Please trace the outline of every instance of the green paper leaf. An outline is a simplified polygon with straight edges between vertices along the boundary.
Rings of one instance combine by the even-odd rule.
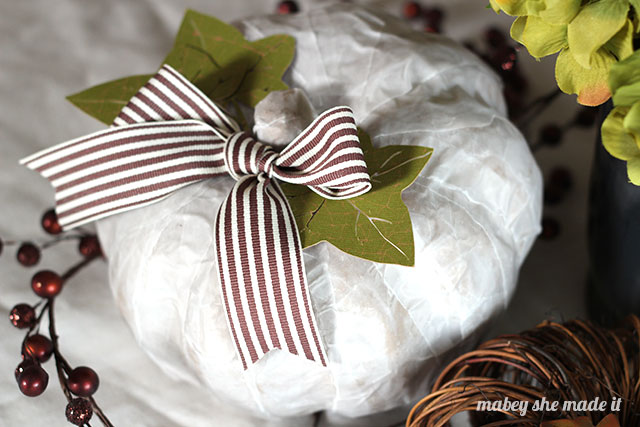
[[[592,66],[589,70],[576,62],[569,48],[561,50],[556,62],[555,75],[559,88],[564,92],[570,94],[578,94],[578,103],[588,106],[596,106],[602,104],[610,98],[611,94],[607,83],[609,68],[617,60],[603,48],[593,54]]]
[[[359,131],[359,136],[372,182],[372,189],[367,193],[358,197],[345,200],[331,200],[325,199],[303,186],[282,184],[282,188],[287,196],[297,223],[303,247],[308,247],[322,241],[327,241],[347,253],[376,262],[398,264],[408,266],[414,265],[414,249],[413,232],[409,213],[401,197],[401,192],[413,182],[429,160],[433,150],[429,148],[417,146],[389,146],[381,148],[373,148],[368,135],[364,131]]]
[[[163,63],[169,64],[180,72],[213,100],[225,108],[238,110],[237,101],[253,107],[270,92],[288,88],[281,80],[284,73],[291,63],[295,52],[295,39],[287,35],[275,35],[252,42],[247,41],[241,32],[232,26],[212,17],[188,10],[185,14],[176,38],[175,44]],[[69,101],[90,115],[107,124],[111,124],[113,120],[128,101],[152,76],[146,75],[123,78],[96,86],[68,97]]]
[[[536,58],[540,58],[555,53],[559,51],[567,46],[567,25],[559,25],[551,24],[536,16],[523,16],[516,19],[512,25],[511,30],[511,35],[513,39],[526,46],[530,54]]]
[[[594,54],[621,29],[627,20],[627,13],[629,9],[629,0],[600,0],[586,4],[568,25],[568,42],[575,61],[583,67],[588,69],[593,67]]]
[[[120,79],[101,84],[69,96],[66,98],[74,105],[93,117],[110,126],[121,110],[137,92],[152,76],[150,75],[139,75]]]
[[[613,101],[616,106],[630,106],[640,99],[640,51],[637,51],[624,60],[612,65],[611,68],[608,81],[613,95]]]
[[[287,35],[275,35],[252,42],[247,41],[241,32],[232,26],[212,17],[188,10],[185,14],[173,48],[164,62],[174,67],[212,99],[222,104],[231,99],[236,100],[253,107],[270,92],[288,88],[281,80],[284,73],[291,63],[295,52],[295,38]]]
[[[284,73],[291,63],[295,52],[295,39],[287,35],[274,35],[251,43],[251,46],[258,51],[261,57],[259,61],[249,70],[244,79],[235,96],[239,101],[247,105],[254,107],[272,91],[286,90],[289,87],[281,81]]]

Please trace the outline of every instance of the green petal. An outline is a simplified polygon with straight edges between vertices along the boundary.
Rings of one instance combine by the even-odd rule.
[[[524,31],[528,16],[520,16],[515,19],[511,26],[510,30],[510,34],[511,38],[520,43],[524,45],[524,43],[522,39],[522,35]]]
[[[640,51],[637,51],[624,60],[612,65],[608,81],[611,89],[614,95],[613,99],[615,106],[630,106],[640,99]]]
[[[512,26],[512,37],[526,46],[530,54],[536,58],[540,58],[555,53],[567,46],[567,25],[557,25],[551,24],[535,16],[530,16],[526,17],[518,17]]]
[[[615,107],[609,114],[602,124],[601,133],[603,145],[608,152],[613,156],[622,160],[628,160],[640,156],[640,151],[632,135],[626,131],[623,124],[625,117],[629,111],[629,107]]]
[[[619,106],[628,106],[632,105],[640,99],[640,82],[634,84],[623,87],[619,89],[614,93],[613,98],[614,105]]]
[[[568,24],[579,12],[581,4],[581,0],[545,0],[545,9],[539,12],[538,17],[552,24]]]
[[[568,42],[574,57],[577,62],[585,68],[589,68],[592,66],[593,54],[614,36],[622,28],[626,21],[629,4],[628,0],[601,0],[599,1],[590,3],[583,7],[573,20],[568,24]]]
[[[633,53],[633,25],[628,18],[620,31],[604,45],[604,48],[615,56],[619,60],[623,60],[628,57]]]
[[[630,109],[624,119],[623,124],[625,130],[630,133],[634,135],[637,141],[640,137],[640,102],[636,102]]]
[[[561,51],[557,59],[555,71],[556,80],[560,89],[566,93],[579,95],[577,100],[581,105],[594,106],[602,104],[610,98],[611,94],[607,82],[610,65],[615,62],[615,58],[602,48],[594,54],[594,59],[592,67],[588,69],[576,62],[569,48]]]
[[[637,186],[640,185],[640,156],[631,159],[628,161],[627,166],[628,177],[633,184]]]
[[[517,16],[536,15],[545,8],[545,0],[490,0],[491,5],[495,10],[499,9],[512,16]]]

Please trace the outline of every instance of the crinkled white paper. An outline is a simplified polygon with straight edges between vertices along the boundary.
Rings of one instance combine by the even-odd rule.
[[[335,5],[303,15],[258,17],[239,23],[249,40],[283,32],[296,37],[296,58],[286,78],[288,85],[305,91],[316,113],[337,105],[351,105],[359,125],[370,134],[374,145],[422,145],[435,148],[433,157],[415,183],[402,194],[413,220],[416,260],[415,267],[379,264],[349,256],[325,242],[303,251],[314,311],[328,356],[328,368],[275,349],[245,372],[238,359],[227,326],[215,264],[213,225],[217,210],[234,182],[226,176],[186,187],[162,202],[101,221],[97,227],[109,261],[110,281],[115,298],[141,346],[168,373],[197,383],[224,400],[265,418],[297,416],[324,410],[323,424],[363,423],[359,418],[388,410],[387,416],[370,418],[365,425],[383,425],[403,417],[402,408],[424,394],[450,356],[469,346],[478,328],[504,309],[513,292],[519,268],[539,230],[541,210],[541,175],[522,136],[506,118],[500,80],[478,58],[447,38],[410,31],[404,23],[378,13],[346,5]],[[301,91],[273,95],[257,109],[256,132],[264,139],[279,140],[288,136],[281,124],[309,120]],[[285,112],[301,111],[302,120]],[[273,109],[280,102],[283,113]]]

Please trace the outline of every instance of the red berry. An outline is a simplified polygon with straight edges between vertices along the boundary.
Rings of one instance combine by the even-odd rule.
[[[543,143],[550,146],[554,146],[558,145],[561,141],[563,136],[563,131],[558,125],[554,124],[547,124],[541,129],[540,134],[540,138]]]
[[[34,308],[27,304],[19,304],[14,306],[10,313],[9,318],[14,326],[20,329],[28,328],[32,327],[35,323],[36,319],[36,314]]]
[[[441,9],[435,8],[431,8],[424,13],[424,17],[427,23],[432,26],[438,28],[440,27],[444,15]]]
[[[83,236],[80,240],[78,247],[79,252],[85,257],[89,257],[98,256],[102,255],[102,250],[98,239],[96,235],[86,235],[88,236]]]
[[[561,202],[565,199],[566,193],[563,189],[557,186],[548,184],[549,185],[545,185],[543,194],[544,198],[544,203],[548,205],[553,205],[557,204]]]
[[[299,8],[297,4],[293,1],[281,1],[278,5],[277,12],[282,15],[291,14],[295,13],[299,11]]]
[[[26,267],[34,266],[39,262],[40,258],[40,250],[32,243],[27,242],[22,244],[19,248],[17,252],[17,259],[20,264]]]
[[[27,396],[32,397],[38,396],[44,392],[48,383],[48,375],[44,369],[37,365],[32,365],[25,368],[18,378],[18,384],[21,392]]]
[[[495,27],[490,27],[485,33],[485,39],[491,48],[497,48],[503,46],[506,42],[506,37],[502,31]]]
[[[93,414],[92,404],[87,399],[81,398],[74,398],[67,404],[65,413],[68,421],[73,424],[79,426],[85,425],[91,418]]]
[[[31,359],[25,359],[16,367],[15,372],[15,378],[17,382],[19,378],[19,377],[24,371],[27,367],[32,366],[36,366],[36,362],[35,362]]]
[[[428,24],[424,27],[424,31],[430,33],[439,34],[441,31],[439,26],[430,24]]]
[[[29,336],[24,343],[24,349],[23,353],[27,356],[39,362],[45,362],[51,357],[53,350],[53,345],[51,341],[46,337],[39,334]]]
[[[421,13],[421,7],[419,3],[413,1],[409,1],[404,4],[403,13],[403,14],[406,18],[411,19],[418,17]]]
[[[43,214],[41,221],[42,228],[48,233],[52,235],[56,235],[62,233],[62,228],[58,220],[57,214],[54,209],[50,209]]]
[[[490,62],[492,66],[502,72],[511,70],[515,68],[517,57],[517,53],[516,49],[510,46],[502,46],[493,52],[490,57]]]
[[[89,397],[95,393],[99,386],[99,378],[96,372],[92,369],[88,367],[77,367],[71,371],[68,377],[67,383],[71,392],[78,396],[85,397]]]
[[[61,292],[63,285],[63,280],[57,273],[47,270],[42,270],[34,275],[31,283],[33,291],[39,296],[43,298],[52,298],[56,296]]]
[[[598,111],[597,108],[591,107],[582,107],[576,117],[575,122],[580,126],[585,127],[589,127],[593,125],[596,119]]]
[[[551,240],[558,236],[560,232],[560,226],[557,220],[549,217],[545,217],[542,221],[542,232],[540,237],[545,240]]]
[[[571,189],[573,185],[573,180],[571,172],[567,168],[563,167],[555,167],[551,172],[549,178],[551,185],[555,186],[562,189],[563,191],[567,191]]]

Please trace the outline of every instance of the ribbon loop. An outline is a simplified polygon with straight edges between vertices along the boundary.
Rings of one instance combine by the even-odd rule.
[[[354,115],[350,108],[342,106],[333,108],[324,112],[317,118],[295,139],[282,151],[276,161],[274,175],[278,179],[293,184],[305,185],[323,197],[331,199],[344,199],[358,196],[370,190],[371,185],[369,176],[358,136]]]
[[[239,357],[245,369],[269,351],[278,348],[325,365],[327,360],[313,313],[302,256],[302,248],[296,223],[290,207],[276,180],[307,186],[325,198],[344,199],[366,193],[371,186],[352,111],[347,107],[337,107],[324,112],[280,153],[257,141],[183,76],[167,64],[131,99],[114,121],[112,128],[64,143],[25,158],[21,162],[50,180],[56,191],[56,211],[64,229],[157,202],[186,185],[228,173],[237,181],[219,210],[214,228],[219,278],[229,326]]]

